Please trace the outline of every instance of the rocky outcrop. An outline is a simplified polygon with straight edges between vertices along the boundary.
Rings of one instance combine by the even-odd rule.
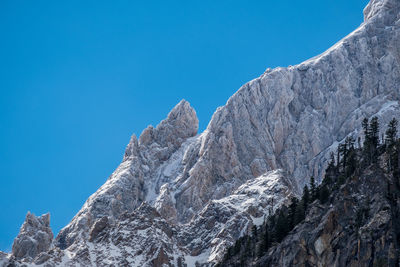
[[[90,231],[89,236],[89,241],[91,242],[96,239],[103,230],[108,226],[109,226],[108,221],[108,217],[106,216],[103,217],[97,220],[96,221],[93,225]]]
[[[31,260],[33,259],[42,252],[48,251],[51,246],[53,239],[53,234],[50,227],[50,215],[46,214],[38,217],[33,214],[28,212],[26,216],[25,221],[22,226],[18,235],[15,239],[12,248],[12,256],[16,259],[22,259]]]
[[[298,194],[311,175],[319,180],[322,176],[330,153],[347,135],[359,136],[362,118],[378,116],[382,124],[386,125],[388,119],[400,116],[400,45],[400,0],[372,0],[364,11],[365,21],[359,28],[324,53],[298,65],[285,68],[268,69],[258,78],[244,85],[228,101],[225,106],[217,109],[205,131],[197,135],[198,121],[195,111],[185,100],[181,101],[158,126],[146,128],[138,138],[133,135],[126,149],[122,162],[101,188],[91,196],[70,223],[57,235],[50,263],[79,262],[85,265],[106,265],[114,259],[114,255],[93,257],[102,253],[116,251],[110,238],[112,229],[120,225],[123,214],[136,214],[144,202],[158,214],[150,224],[151,233],[157,233],[151,242],[162,244],[148,251],[143,239],[135,232],[129,233],[130,238],[137,238],[138,246],[125,251],[130,255],[135,255],[134,265],[150,264],[148,260],[154,260],[154,264],[172,263],[179,258],[180,263],[208,262],[219,257],[221,251],[236,238],[244,233],[249,225],[258,221],[261,214],[267,214],[273,205],[265,202],[271,197],[259,198],[249,193],[253,191],[273,197],[276,205],[285,201],[289,195]],[[245,201],[232,205],[226,205],[226,201],[250,198],[261,206],[239,209]],[[158,227],[165,225],[174,230],[172,236],[165,240]],[[264,179],[276,180],[270,171],[283,169],[277,183],[270,183]],[[263,190],[239,191],[259,183]],[[134,217],[136,222],[143,217]],[[323,240],[316,245],[322,247]]]
[[[56,245],[63,249],[69,247],[75,240],[78,236],[82,235],[88,238],[87,234],[95,221],[100,218],[107,216],[111,222],[113,221],[124,212],[131,212],[137,208],[140,204],[152,195],[158,194],[160,188],[164,181],[158,181],[159,177],[158,171],[182,145],[187,139],[196,135],[198,128],[198,120],[194,109],[183,99],[156,128],[150,126],[144,130],[138,141],[135,135],[133,135],[126,149],[123,161],[117,169],[100,189],[88,199],[84,206],[74,218],[70,224],[60,232],[56,239]]]
[[[254,225],[258,225],[262,223],[266,215],[287,202],[293,191],[291,182],[285,178],[283,171],[277,170],[265,174],[244,184],[228,197],[212,201],[192,220],[185,225],[173,223],[166,218],[148,203],[144,202],[132,212],[125,212],[116,219],[111,221],[105,216],[96,220],[91,227],[88,240],[80,237],[66,249],[62,250],[56,247],[36,257],[34,263],[38,264],[45,263],[49,266],[81,265],[88,266],[107,266],[112,264],[120,266],[161,266],[165,265],[178,266],[195,266],[196,262],[200,264],[218,261],[223,255],[226,248],[234,243],[236,239],[245,233]],[[17,265],[19,261],[11,261]]]
[[[234,191],[230,196],[216,200],[211,200],[201,212],[188,224],[183,226],[183,229],[179,233],[181,245],[187,249],[192,257],[196,257],[200,263],[209,262],[216,262],[222,259],[227,247],[231,246],[240,237],[249,232],[254,225],[260,226],[267,216],[283,205],[287,205],[290,199],[293,195],[293,183],[285,177],[285,173],[281,170],[276,170],[264,174],[254,180],[250,180]]]
[[[6,253],[0,251],[0,266],[5,266],[7,265],[9,261],[9,256],[11,256]]]
[[[398,252],[400,232],[398,232],[399,227],[400,203],[399,192],[397,188],[395,179],[390,175],[374,167],[370,167],[360,175],[355,176],[338,190],[329,203],[321,205],[316,200],[309,211],[304,222],[299,225],[277,246],[269,250],[267,254],[258,261],[254,266],[383,266],[398,266],[399,260]]]

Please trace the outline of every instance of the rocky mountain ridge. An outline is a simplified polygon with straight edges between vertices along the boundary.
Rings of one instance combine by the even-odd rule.
[[[392,121],[390,131],[386,132],[384,141],[379,141],[379,134],[373,135],[373,130],[368,133],[369,137],[364,139],[362,148],[356,146],[354,139],[347,139],[346,145],[342,145],[329,164],[323,182],[318,186],[311,182],[309,187],[304,189],[301,199],[293,198],[289,206],[284,206],[266,219],[263,225],[258,228],[254,227],[251,233],[244,236],[237,240],[234,245],[227,250],[223,259],[218,265],[219,267],[252,266],[399,266],[400,262],[400,150],[400,141],[397,137],[397,121]],[[369,129],[379,129],[374,126]]]
[[[18,264],[24,261],[30,264],[71,265],[155,265],[193,266],[196,262],[206,264],[218,261],[226,248],[255,224],[260,224],[269,211],[288,201],[291,195],[298,195],[310,176],[322,177],[331,151],[349,135],[359,136],[361,121],[364,117],[379,116],[383,124],[387,124],[387,118],[400,117],[400,79],[400,0],[372,0],[364,10],[365,21],[360,27],[323,54],[298,65],[285,68],[267,69],[263,75],[241,87],[228,101],[225,106],[218,108],[205,131],[198,135],[198,120],[194,109],[185,101],[181,101],[157,127],[147,127],[138,138],[132,135],[122,162],[101,188],[88,199],[82,208],[67,226],[61,230],[47,251],[35,247],[35,253],[0,255],[0,261]],[[32,234],[20,232],[33,239]]]

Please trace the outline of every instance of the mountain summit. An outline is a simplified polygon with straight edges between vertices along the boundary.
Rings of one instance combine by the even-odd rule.
[[[197,264],[212,265],[223,257],[226,248],[230,246],[240,237],[249,232],[253,225],[261,225],[266,216],[288,202],[291,196],[299,195],[311,176],[321,181],[330,155],[347,136],[359,137],[363,118],[379,117],[382,125],[386,125],[389,119],[400,116],[400,0],[372,0],[364,10],[365,20],[360,27],[322,54],[298,65],[285,68],[268,69],[259,77],[245,84],[227,101],[226,105],[217,109],[205,131],[197,135],[198,121],[195,110],[183,99],[158,126],[146,128],[138,139],[132,135],[121,164],[108,179],[86,202],[69,224],[61,230],[49,248],[22,258],[14,252],[10,255],[0,254],[0,262],[19,264],[26,261],[32,264],[100,266],[193,266]]]

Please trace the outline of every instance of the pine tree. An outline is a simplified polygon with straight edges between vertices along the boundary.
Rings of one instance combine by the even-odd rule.
[[[327,184],[331,184],[332,182],[332,178],[336,175],[336,171],[335,160],[334,154],[332,151],[330,154],[330,160],[327,167],[323,181],[323,183]]]
[[[362,123],[362,126],[364,130],[364,137],[365,135],[363,152],[364,153],[366,160],[366,165],[370,164],[371,163],[375,163],[377,160],[377,150],[379,143],[379,122],[377,117],[373,117],[370,122],[371,123],[368,123],[368,119],[365,118]]]
[[[286,235],[287,235],[289,227],[287,218],[282,210],[280,210],[278,217],[275,231],[276,235],[277,242],[281,242]]]
[[[266,223],[264,226],[265,227],[260,229],[264,229],[263,234],[261,238],[261,241],[258,247],[258,257],[261,257],[266,252],[267,252],[270,246],[270,242],[268,226]]]
[[[334,154],[332,151],[330,154],[330,161],[328,165],[327,169],[334,169],[335,167],[335,161]]]
[[[370,138],[372,146],[376,149],[378,147],[379,141],[379,122],[377,117],[373,117],[371,120],[369,128],[370,128]]]
[[[260,243],[257,248],[257,257],[260,258],[264,255],[265,252],[264,245],[263,243]]]
[[[370,152],[370,158],[372,163],[376,163],[377,161],[378,155],[377,150],[379,143],[379,122],[377,117],[373,117],[371,120],[370,125],[370,135],[371,145],[370,143],[371,148],[369,152]]]
[[[251,255],[251,243],[250,238],[248,235],[245,239],[245,249],[244,253],[245,257],[250,257]]]
[[[258,239],[257,226],[255,225],[253,225],[252,229],[252,233],[255,240],[257,241]]]
[[[316,189],[315,180],[314,176],[311,176],[310,181],[310,202],[313,202],[316,198],[316,191],[317,191]]]
[[[224,257],[224,261],[227,261],[231,259],[232,257],[232,247],[228,247],[227,252],[226,252]]]
[[[346,158],[347,161],[345,169],[344,169],[346,176],[349,176],[353,174],[353,173],[356,169],[358,163],[357,160],[357,155],[356,153],[354,143],[355,145],[355,139],[351,136],[349,137],[347,137],[345,141],[347,149],[347,153]]]
[[[385,139],[386,149],[388,153],[388,170],[391,171],[395,170],[396,167],[397,169],[397,154],[398,152],[396,148],[397,130],[398,121],[394,118],[389,122],[385,135]]]
[[[367,118],[364,118],[362,122],[362,126],[364,133],[364,142],[363,144],[364,148],[370,147],[369,146],[370,141],[369,139],[370,135],[369,126],[369,122]]]
[[[326,184],[322,184],[320,189],[319,192],[319,200],[321,203],[322,204],[326,203],[326,202],[329,198],[330,193],[328,188]]]
[[[388,127],[385,134],[385,144],[389,147],[394,145],[396,140],[397,134],[397,129],[398,121],[394,118],[389,122]]]
[[[310,195],[309,190],[307,185],[305,185],[303,190],[302,201],[303,206],[304,210],[304,212],[306,212],[308,205],[310,201]]]
[[[305,211],[303,201],[302,201],[297,205],[296,209],[295,218],[295,225],[296,225],[302,221],[304,220],[305,216]]]
[[[233,251],[233,255],[237,255],[240,251],[241,245],[241,240],[240,238],[236,240]]]
[[[338,148],[338,152],[342,157],[341,156],[341,161],[338,162],[338,166],[342,165],[342,169],[344,173],[345,172],[346,166],[347,161],[348,149],[346,142],[345,143],[339,144]]]
[[[290,206],[289,207],[289,223],[290,229],[294,229],[293,228],[296,224],[296,211],[298,204],[298,199],[296,197],[292,197]]]
[[[363,122],[362,120],[362,125],[364,133],[363,152],[366,165],[370,165],[369,164],[371,161],[371,142],[370,137],[371,137],[370,133],[370,129],[369,122],[367,118],[364,118]]]

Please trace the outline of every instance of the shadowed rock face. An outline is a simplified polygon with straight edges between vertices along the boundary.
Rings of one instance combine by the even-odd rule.
[[[33,259],[42,252],[48,251],[50,247],[53,240],[53,234],[50,228],[50,215],[46,214],[39,217],[37,217],[29,212],[28,212],[24,223],[22,226],[18,235],[15,239],[12,248],[12,254],[16,259],[29,258]]]
[[[358,176],[354,177],[345,184],[334,197],[332,204],[321,205],[317,201],[312,204],[304,222],[300,224],[277,246],[273,248],[253,266],[355,266],[398,266],[399,232],[400,201],[393,176],[370,167]],[[388,199],[388,187],[397,196]]]
[[[75,253],[70,262],[78,261],[79,255],[86,265],[94,264],[89,255],[94,249],[89,241],[104,237],[102,233],[119,224],[123,214],[136,212],[144,201],[157,212],[161,219],[177,232],[177,239],[164,239],[164,235],[158,235],[152,240],[156,243],[162,239],[165,246],[152,249],[155,255],[160,255],[158,262],[172,261],[172,255],[176,252],[182,263],[198,261],[203,262],[218,258],[218,253],[244,232],[237,233],[237,228],[246,229],[246,223],[252,224],[260,221],[260,211],[254,208],[244,210],[228,209],[215,201],[241,195],[237,193],[238,188],[268,176],[270,171],[280,169],[284,175],[273,184],[261,183],[262,191],[275,196],[275,202],[282,203],[290,194],[297,194],[312,174],[319,180],[323,173],[330,154],[347,135],[358,137],[363,117],[378,116],[383,126],[393,117],[400,117],[400,43],[399,0],[372,0],[364,11],[365,21],[358,29],[324,53],[301,64],[284,68],[268,69],[258,78],[244,85],[228,101],[225,106],[217,109],[205,131],[197,136],[198,122],[195,110],[185,100],[181,101],[158,126],[146,128],[138,138],[133,135],[126,149],[123,161],[102,187],[89,198],[75,217],[58,235],[54,243],[58,257],[52,256],[52,263],[60,262],[62,251]],[[216,223],[220,214],[229,214],[240,219],[232,221],[232,227],[220,228]],[[216,226],[194,231],[190,226],[204,223]],[[150,263],[152,259],[147,253],[140,264]],[[132,253],[139,258],[141,249],[139,245]],[[206,220],[197,214],[210,214],[211,218]],[[100,257],[96,264],[105,263],[106,257]],[[220,229],[223,233],[212,232],[215,228]],[[209,250],[204,244],[209,244],[213,248]],[[201,235],[190,239],[195,233]],[[289,191],[279,189],[288,187]],[[96,248],[101,254],[102,248]]]

